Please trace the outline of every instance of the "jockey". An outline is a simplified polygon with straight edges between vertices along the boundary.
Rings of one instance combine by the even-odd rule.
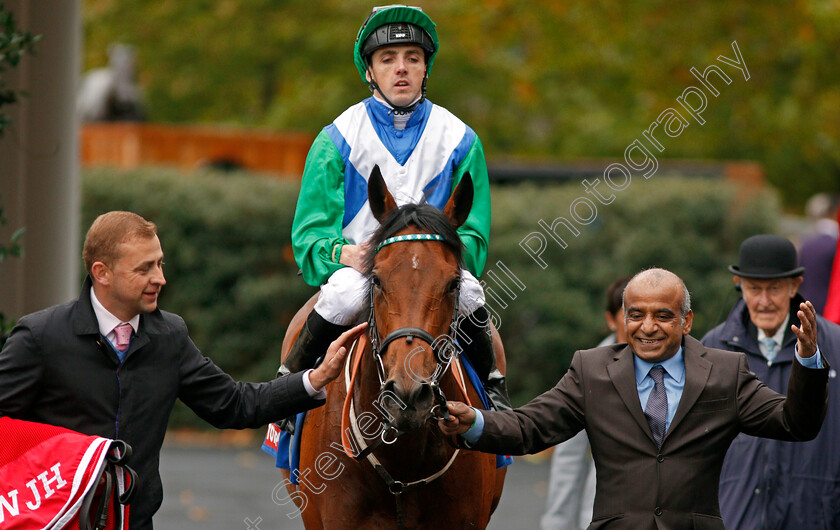
[[[362,80],[367,83],[373,95],[349,108],[317,135],[307,158],[292,229],[292,243],[295,257],[307,284],[320,287],[320,295],[288,357],[278,370],[278,376],[312,367],[331,341],[353,324],[366,318],[365,310],[369,307],[369,278],[362,269],[364,253],[371,251],[364,244],[379,226],[367,202],[367,179],[375,165],[379,166],[386,183],[398,205],[425,201],[441,210],[465,172],[470,172],[474,185],[474,202],[468,218],[458,231],[465,248],[459,304],[461,336],[458,340],[483,382],[495,408],[510,408],[504,378],[496,368],[483,289],[476,278],[485,267],[491,214],[488,178],[482,145],[474,131],[447,110],[426,100],[426,83],[439,45],[434,23],[420,8],[393,5],[374,8],[356,35],[354,59]]]

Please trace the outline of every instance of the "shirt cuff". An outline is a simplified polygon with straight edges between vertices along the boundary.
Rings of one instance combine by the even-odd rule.
[[[473,408],[476,415],[475,421],[468,431],[467,431],[460,436],[469,444],[475,444],[479,439],[483,433],[484,421],[483,414],[477,409]]]
[[[798,351],[798,343],[795,347],[795,356],[798,362],[803,366],[807,368],[816,369],[821,369],[825,366],[823,366],[821,353],[817,345],[816,354],[808,358],[804,358],[799,356]]]
[[[311,398],[318,399],[326,399],[327,395],[326,389],[322,388],[316,391],[310,381],[310,373],[314,370],[309,369],[304,372],[303,378],[302,376],[304,386],[308,394]]]
[[[334,245],[332,249],[331,255],[331,259],[333,263],[340,264],[340,260],[341,254],[344,244],[345,243],[339,242]]]

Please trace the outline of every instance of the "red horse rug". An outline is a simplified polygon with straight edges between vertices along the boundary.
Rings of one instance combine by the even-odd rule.
[[[0,530],[78,528],[82,530],[128,529],[128,504],[133,493],[136,474],[122,463],[130,453],[130,447],[122,441],[81,434],[64,428],[0,417]]]

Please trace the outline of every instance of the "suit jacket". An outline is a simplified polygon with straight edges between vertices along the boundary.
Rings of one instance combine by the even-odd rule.
[[[324,403],[308,396],[300,373],[260,384],[236,382],[199,351],[190,338],[184,321],[177,315],[159,310],[141,315],[140,326],[122,363],[99,331],[89,294],[91,284],[88,278],[78,299],[21,318],[0,353],[0,415],[64,427],[86,434],[121,439],[132,445],[133,453],[126,463],[139,473],[138,490],[130,510],[131,528],[143,530],[152,528],[152,516],[162,503],[162,488],[158,468],[160,451],[170,414],[176,399],[180,399],[203,419],[219,428],[254,428]]]
[[[590,441],[597,474],[596,494],[591,529],[723,529],[718,502],[719,473],[727,449],[738,432],[784,440],[809,440],[818,434],[826,409],[828,368],[808,369],[794,362],[787,398],[766,387],[749,370],[744,354],[706,348],[696,338],[684,337],[685,385],[677,410],[660,450],[656,445],[642,409],[636,385],[632,350],[625,343],[575,353],[569,370],[554,388],[514,411],[485,413],[484,433],[473,447],[485,452],[523,454],[539,452],[585,429]]]
[[[802,443],[788,443],[740,434],[732,443],[722,465],[719,497],[724,524],[731,528],[760,528],[764,530],[809,529],[840,529],[840,503],[837,498],[840,485],[840,453],[837,449],[840,438],[840,383],[835,374],[829,371],[828,411],[819,434],[814,440]],[[792,366],[797,362],[794,357],[796,335],[787,328],[780,350],[770,364],[762,354],[757,339],[758,330],[750,320],[749,311],[743,299],[738,299],[726,321],[708,332],[700,342],[709,347],[744,353],[757,377],[769,387],[779,392],[787,392]],[[835,368],[840,354],[840,326],[817,315],[817,342],[823,355]],[[799,326],[798,309],[804,298],[798,294],[791,299],[789,324]]]

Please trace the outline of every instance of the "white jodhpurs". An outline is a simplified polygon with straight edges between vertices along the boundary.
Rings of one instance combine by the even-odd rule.
[[[367,315],[363,313],[369,308],[369,291],[370,279],[351,267],[343,267],[332,274],[326,283],[321,286],[319,298],[313,309],[322,317],[329,322],[337,325],[348,326],[366,319]],[[476,278],[466,269],[462,269],[459,305],[459,314],[468,315],[486,303],[483,288]]]

